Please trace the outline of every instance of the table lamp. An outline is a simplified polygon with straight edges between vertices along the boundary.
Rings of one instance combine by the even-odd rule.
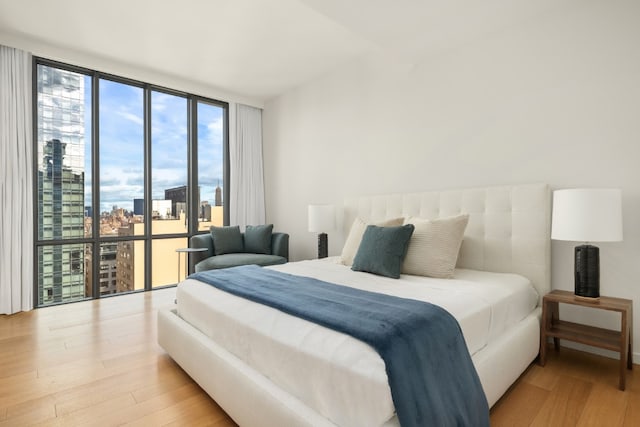
[[[554,191],[553,196],[553,206],[551,239],[558,240],[584,242],[585,244],[575,247],[574,261],[575,289],[575,296],[596,300],[600,297],[599,288],[599,248],[588,243],[593,242],[613,242],[622,240],[622,224],[621,189],[565,189]]]
[[[328,238],[326,232],[331,231],[335,229],[335,207],[332,205],[308,205],[308,228],[309,232],[318,232],[318,258],[326,258],[328,255]]]

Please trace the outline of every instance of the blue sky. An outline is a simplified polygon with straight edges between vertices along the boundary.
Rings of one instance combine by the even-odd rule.
[[[100,211],[110,211],[114,205],[130,210],[133,210],[133,198],[143,198],[144,188],[144,148],[143,89],[102,79],[99,87],[100,105],[100,120],[99,125],[100,147]],[[164,199],[164,189],[185,185],[187,181],[187,99],[159,92],[152,92],[151,98],[152,148],[152,169],[151,186],[153,199]],[[198,103],[199,182],[201,189],[201,199],[213,203],[215,187],[222,184],[223,172],[222,154],[223,110],[218,106]],[[89,204],[91,190],[90,169],[90,127],[86,125],[85,166],[85,193]],[[85,86],[85,124],[90,123],[90,81]]]

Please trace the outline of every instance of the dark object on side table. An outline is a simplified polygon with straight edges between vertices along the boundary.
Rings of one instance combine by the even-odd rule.
[[[600,274],[599,261],[599,248],[592,245],[581,245],[575,247],[575,295],[590,298],[599,298],[599,278]]]

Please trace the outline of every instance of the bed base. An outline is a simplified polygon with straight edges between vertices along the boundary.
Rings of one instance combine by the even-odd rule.
[[[175,309],[165,309],[158,312],[158,342],[167,352],[227,413],[237,423],[242,426],[278,427],[287,425],[304,426],[336,426],[333,423],[288,393],[284,391],[180,317]],[[475,354],[473,360],[490,405],[494,404],[537,356],[539,347],[540,310],[538,309],[495,341]],[[385,427],[400,426],[395,417],[385,423]]]

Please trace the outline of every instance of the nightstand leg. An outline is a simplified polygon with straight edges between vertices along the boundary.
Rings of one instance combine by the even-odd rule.
[[[620,390],[625,391],[626,375],[626,371],[628,363],[629,357],[628,349],[630,340],[629,335],[630,328],[629,328],[627,316],[627,312],[623,311],[621,314],[621,336],[620,359],[620,373],[619,386]]]
[[[625,390],[627,363],[628,358],[627,355],[627,351],[622,350],[621,354],[620,367],[620,375],[619,386],[620,390],[624,391]]]
[[[628,347],[627,366],[629,370],[633,370],[633,355],[632,351],[633,347],[633,321],[632,306],[628,313],[628,326],[629,330],[628,335]]]
[[[559,320],[559,305],[557,302],[553,302],[552,304],[551,302],[551,318],[549,326],[550,329],[553,325],[553,324]],[[559,338],[554,337],[553,339],[555,352],[556,351],[557,353],[560,349],[560,342]]]

